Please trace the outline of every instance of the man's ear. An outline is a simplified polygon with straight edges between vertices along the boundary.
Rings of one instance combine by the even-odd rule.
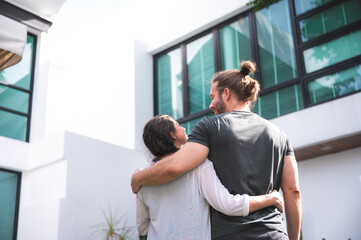
[[[224,100],[229,101],[231,94],[231,92],[229,88],[225,88],[222,94],[223,96],[224,94]]]

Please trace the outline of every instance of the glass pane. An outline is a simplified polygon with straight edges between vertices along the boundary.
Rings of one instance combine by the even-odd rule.
[[[0,106],[25,113],[29,113],[28,112],[29,94],[24,92],[0,85]]]
[[[33,55],[34,43],[34,39],[32,36],[28,36],[27,39],[27,43],[25,47],[21,61],[15,65],[5,69],[2,71],[0,71],[0,81],[1,81],[29,90],[30,88],[31,77],[32,75],[31,70]]]
[[[351,93],[357,91],[361,89],[361,65],[345,70],[323,77],[314,80],[309,83],[308,86],[310,101],[313,104],[321,102]]]
[[[273,86],[291,79],[297,77],[297,69],[296,65],[293,41],[292,32],[290,22],[289,9],[287,0],[283,0],[278,3],[272,5],[268,8],[262,9],[256,13],[256,21],[260,61],[260,69],[262,76],[262,87],[265,88]]]
[[[301,14],[312,9],[333,1],[334,0],[294,0],[294,1],[296,12],[297,15]]]
[[[308,73],[318,70],[331,65],[342,61],[356,56],[361,54],[361,30],[354,32],[349,34],[330,41],[326,43],[308,49],[303,52],[306,71]]]
[[[173,117],[174,119],[178,119],[183,117],[183,108],[182,85],[182,74],[181,57],[181,53],[180,49],[176,49],[162,56],[157,59],[157,69],[158,91],[158,110],[159,114],[166,114]]]
[[[259,98],[252,110],[255,113],[266,119],[270,119],[274,118],[293,112],[300,110],[304,108],[303,100],[302,91],[300,84],[295,85],[281,89],[281,90],[264,95]]]
[[[14,225],[15,213],[16,203],[17,181],[17,174],[1,171],[0,172],[0,239],[13,239]]]
[[[186,46],[187,54],[188,79],[189,101],[189,106],[190,114],[204,110],[208,108],[211,101],[209,96],[211,84],[210,85],[210,80],[215,72],[214,63],[213,42],[213,38],[211,34],[209,34],[190,43]]]
[[[361,7],[357,0],[350,0],[345,2],[313,16],[300,21],[300,27],[302,39],[303,42],[307,41],[313,38],[324,34],[336,29],[347,25],[351,23],[361,19]]]
[[[197,123],[200,120],[204,117],[209,116],[213,116],[214,114],[215,113],[211,113],[206,115],[192,120],[181,124],[180,125],[184,127],[186,130],[187,135],[189,135],[193,129],[193,128]]]
[[[0,110],[0,135],[3,136],[19,140],[25,141],[26,139],[27,119],[28,118],[8,112]]]
[[[221,58],[222,70],[230,69],[234,69],[236,68],[240,70],[239,66],[239,62],[243,60],[248,60],[252,59],[250,40],[249,22],[248,17],[244,17],[235,22],[220,29],[220,36]]]

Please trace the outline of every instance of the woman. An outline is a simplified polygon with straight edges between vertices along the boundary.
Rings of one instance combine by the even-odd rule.
[[[234,216],[246,216],[250,213],[269,206],[276,206],[281,212],[283,209],[283,199],[277,191],[270,194],[258,196],[238,195],[231,195],[225,187],[220,182],[214,170],[212,162],[206,160],[196,168],[186,173],[181,177],[169,183],[156,186],[147,186],[142,188],[137,194],[137,225],[140,236],[148,235],[148,239],[211,239],[209,206],[208,203],[215,209],[227,215]],[[144,128],[143,137],[144,143],[150,151],[156,158],[151,162],[149,166],[180,149],[187,140],[187,136],[184,128],[180,126],[177,122],[167,115],[157,115],[147,122]]]

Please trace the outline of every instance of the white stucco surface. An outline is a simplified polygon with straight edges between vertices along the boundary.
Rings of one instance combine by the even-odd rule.
[[[298,164],[299,169],[300,185],[302,193],[303,211],[303,218],[302,227],[303,239],[320,239],[324,238],[328,240],[351,239],[360,239],[361,233],[360,225],[361,219],[361,184],[360,180],[361,172],[361,147],[355,149],[346,151],[300,162]]]

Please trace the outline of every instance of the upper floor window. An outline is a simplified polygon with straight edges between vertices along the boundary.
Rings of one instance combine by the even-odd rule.
[[[161,109],[161,105],[171,106],[179,111],[167,111],[176,118],[190,132],[195,123],[201,118],[213,113],[208,109],[210,101],[209,94],[211,78],[216,71],[238,68],[240,60],[252,60],[256,62],[258,71],[254,76],[261,82],[261,91],[260,96],[252,111],[267,119],[271,119],[309,107],[317,104],[360,91],[361,37],[361,6],[358,0],[345,0],[341,1],[327,0],[312,0],[299,1],[282,0],[255,13],[251,11],[244,12],[199,34],[153,57],[157,66],[155,70],[155,82],[158,95],[155,96],[156,107],[155,114],[166,112]],[[172,55],[177,51],[177,58],[166,66],[178,65],[175,72],[171,66],[165,81],[158,63],[165,58],[171,59],[168,55]],[[168,93],[160,93],[164,81],[168,82]],[[173,90],[173,79],[176,75],[177,81],[177,91]],[[168,94],[167,98],[163,97]]]
[[[35,49],[36,38],[33,34],[28,34],[27,40],[22,59],[19,63],[15,65],[0,71],[0,135],[11,138],[24,141],[29,141],[31,108],[31,103],[33,88]]]

